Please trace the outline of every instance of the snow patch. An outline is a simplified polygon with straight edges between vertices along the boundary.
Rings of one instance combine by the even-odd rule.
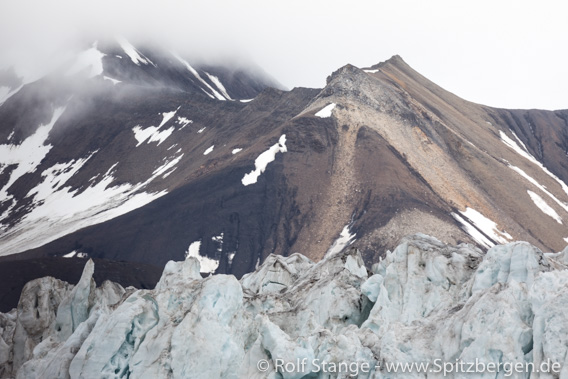
[[[103,73],[103,67],[102,58],[107,55],[101,52],[97,48],[97,43],[95,42],[91,48],[79,54],[76,59],[73,65],[67,73],[67,75],[74,75],[81,72],[86,72],[89,77],[93,77],[99,75]]]
[[[172,160],[167,162],[153,171],[153,175],[155,176],[159,176],[161,175],[172,168],[177,165],[183,156],[185,154],[181,154],[181,155],[177,157]],[[164,176],[164,178],[168,176],[167,175],[171,174],[171,172]]]
[[[241,148],[236,148],[232,150],[232,154],[234,155],[238,153],[244,149]]]
[[[208,77],[215,86],[219,89],[221,93],[225,98],[229,100],[233,100],[228,94],[225,87],[224,86],[219,79],[219,78],[206,72],[205,72]]]
[[[188,249],[185,254],[185,259],[189,258],[190,256],[195,257],[199,256],[199,251],[201,243],[201,240],[200,240],[192,242],[189,246]]]
[[[175,129],[173,126],[163,131],[159,131],[159,128],[152,126],[144,129],[140,126],[136,126],[131,130],[133,130],[135,138],[138,142],[136,146],[137,147],[139,146],[147,140],[147,143],[158,142],[157,145],[159,145],[163,142],[172,134]]]
[[[351,234],[350,229],[351,224],[347,224],[342,230],[338,238],[334,242],[328,251],[326,252],[325,257],[329,257],[338,253],[342,251],[346,247],[352,244],[355,240],[356,234]]]
[[[506,145],[512,149],[517,153],[527,159],[534,163],[537,162],[535,158],[530,154],[526,148],[526,147],[523,143],[523,148],[520,147],[516,142],[506,135],[503,131],[499,130],[501,141]],[[520,141],[518,137],[513,133],[516,138],[516,139]]]
[[[115,79],[112,78],[107,76],[103,76],[103,79],[111,81],[114,85],[115,85],[122,82],[122,81]]]
[[[35,133],[27,138],[19,145],[14,145],[8,144],[0,145],[0,165],[18,165],[11,173],[9,179],[0,191],[0,201],[4,201],[13,197],[6,192],[14,183],[18,179],[25,174],[34,172],[41,162],[47,155],[53,146],[45,144],[54,125],[66,109],[64,108],[59,108],[54,111],[51,121],[48,124],[39,126]]]
[[[336,106],[336,104],[335,103],[331,103],[319,111],[320,112],[315,113],[315,116],[322,118],[327,118],[331,117],[332,113],[332,111]]]
[[[462,227],[466,233],[474,239],[478,243],[486,248],[489,248],[495,245],[495,243],[489,240],[470,223],[456,213],[450,213],[456,220],[462,224]]]
[[[190,64],[178,55],[177,54],[172,52],[175,58],[179,61],[204,85],[212,92],[210,93],[206,91],[206,90],[202,88],[203,91],[211,97],[213,97],[213,96],[219,100],[226,100],[221,94],[209,85]]]
[[[214,145],[210,146],[209,148],[204,151],[203,155],[207,155],[213,151],[214,147]]]
[[[72,160],[66,163],[58,163],[47,169],[42,172],[43,181],[27,193],[26,197],[34,196],[39,199],[44,199],[48,198],[50,194],[61,189],[63,185],[81,169],[84,165],[98,151],[94,151],[88,157],[76,160]]]
[[[88,256],[88,254],[87,253],[79,252],[76,250],[62,256],[64,258],[71,258],[75,257],[80,258],[87,258]]]
[[[534,185],[547,195],[555,202],[567,212],[568,212],[568,205],[562,202],[558,199],[543,186],[521,169],[515,166],[509,165],[508,167],[515,171],[516,172]]]
[[[557,182],[568,196],[568,186],[559,178],[554,174],[547,169],[544,165],[528,152],[525,145],[522,142],[516,135],[513,131],[512,133],[514,136],[521,144],[522,148],[514,141],[510,138],[502,131],[500,129],[500,135],[502,142],[523,157],[539,167],[549,176]]]
[[[222,253],[224,235],[223,231],[220,235],[212,237],[212,241],[217,243],[218,244],[217,251],[219,254]]]
[[[177,111],[180,107],[179,106],[176,110],[169,112],[163,112],[162,115],[163,118],[158,128],[160,128],[164,125],[170,120],[174,117]]]
[[[165,141],[173,132],[176,129],[173,126],[165,130],[160,131],[161,127],[173,118],[179,108],[175,110],[170,112],[162,112],[162,120],[158,127],[152,126],[143,129],[142,126],[138,125],[133,128],[134,136],[138,143],[137,142],[136,148],[146,141],[147,143],[158,142],[157,145],[159,145]]]
[[[537,194],[529,190],[527,190],[527,192],[531,198],[534,203],[542,212],[551,217],[555,220],[560,224],[562,224],[562,220],[561,218],[555,210],[548,205],[544,199]]]
[[[237,253],[233,252],[227,255],[227,262],[229,266],[231,266],[233,261],[236,254]]]
[[[150,59],[144,56],[128,41],[122,37],[116,37],[119,44],[124,51],[130,58],[134,64],[140,66],[140,62],[146,65],[150,64],[155,67],[157,67]]]
[[[193,121],[185,117],[179,116],[178,115],[176,123],[180,125],[181,125],[180,130],[181,130],[187,126],[189,124],[193,123]]]
[[[178,167],[175,167],[169,171],[162,176],[162,179],[165,179],[173,173],[177,168]]]
[[[252,99],[241,99],[240,102],[245,103],[246,103],[250,102],[254,100],[254,98],[250,98]]]
[[[379,69],[365,69],[367,70],[363,70],[364,72],[369,73],[376,73],[380,71]]]
[[[511,130],[511,132],[517,141],[523,149],[525,151],[528,153],[528,150],[526,146],[516,134],[517,133],[513,133],[515,132]]]
[[[212,259],[206,256],[201,256],[199,253],[201,241],[193,241],[188,248],[185,254],[186,259],[190,257],[196,258],[200,264],[200,272],[205,273],[214,273],[219,265],[219,260]]]
[[[477,229],[478,229],[493,240],[502,243],[506,243],[512,240],[512,236],[504,231],[499,231],[495,222],[489,219],[476,210],[471,208],[467,207],[465,212],[461,211],[459,212],[471,221]]]
[[[262,153],[256,158],[255,163],[255,169],[249,173],[244,175],[242,179],[242,184],[245,186],[256,183],[259,177],[265,170],[268,164],[269,163],[275,160],[275,155],[279,152],[283,153],[287,151],[286,144],[285,146],[286,138],[284,133],[280,138],[278,143],[277,143],[272,146],[266,151]]]
[[[207,127],[202,127],[204,128],[199,129],[197,133],[201,134],[206,128]]]
[[[77,253],[77,251],[73,251],[67,254],[63,255],[63,258],[73,258]]]
[[[89,181],[89,187],[73,189],[66,183],[85,163],[90,157],[65,163],[59,163],[47,169],[42,173],[43,181],[28,193],[27,197],[33,197],[30,206],[32,210],[22,218],[20,222],[0,235],[0,251],[14,253],[38,247],[77,230],[109,220],[141,207],[166,194],[166,190],[152,193],[142,192],[145,187],[159,176],[179,162],[181,156],[161,166],[153,172],[152,176],[145,181],[137,184],[124,183],[120,185],[111,186],[115,179],[112,173],[115,164],[106,172],[98,182],[94,183],[97,176]],[[6,212],[0,217],[0,221],[10,213]]]

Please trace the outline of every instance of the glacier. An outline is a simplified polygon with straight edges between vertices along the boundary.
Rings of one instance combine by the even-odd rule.
[[[24,287],[17,309],[0,315],[0,377],[33,378],[439,378],[568,378],[566,358],[568,351],[568,248],[558,253],[545,253],[523,241],[494,246],[485,253],[470,244],[451,246],[423,234],[416,234],[403,239],[396,249],[367,269],[359,252],[352,246],[330,254],[317,263],[297,253],[286,257],[271,255],[254,271],[238,280],[232,275],[212,275],[202,278],[199,260],[189,255],[184,262],[168,262],[154,290],[140,290],[107,281],[97,287],[93,279],[94,263],[89,260],[78,283],[74,285],[49,277],[33,280]],[[450,372],[390,372],[388,363],[437,363],[474,362],[499,365],[501,371],[472,373]],[[555,367],[551,372],[507,372],[507,364],[531,364],[538,368],[547,362]]]

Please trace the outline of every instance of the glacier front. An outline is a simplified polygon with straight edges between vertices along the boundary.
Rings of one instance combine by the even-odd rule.
[[[72,285],[53,278],[38,279],[26,284],[17,308],[0,316],[0,377],[37,378],[439,378],[568,378],[566,359],[568,351],[568,251],[547,255],[524,241],[494,246],[486,254],[470,245],[449,246],[427,235],[418,234],[404,238],[399,246],[368,270],[357,250],[350,248],[329,255],[316,264],[298,253],[287,257],[270,255],[256,271],[238,280],[233,276],[217,275],[202,278],[198,260],[190,256],[184,262],[169,262],[155,290],[139,290],[105,281],[98,289],[93,279],[94,263],[89,261],[78,284]],[[463,372],[471,362],[478,362],[474,372]],[[541,371],[528,373],[527,366]]]

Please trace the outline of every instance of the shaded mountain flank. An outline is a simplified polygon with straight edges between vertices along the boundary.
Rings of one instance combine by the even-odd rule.
[[[77,74],[60,73],[24,86],[0,105],[1,211],[0,262],[79,254],[98,259],[142,263],[163,267],[168,260],[183,260],[188,254],[200,258],[202,270],[239,276],[254,270],[269,254],[288,255],[299,252],[316,261],[348,244],[360,250],[365,261],[371,263],[395,247],[403,236],[419,232],[429,234],[448,244],[471,243],[481,248],[522,239],[545,251],[561,251],[568,242],[568,167],[568,111],[512,110],[498,109],[465,101],[428,81],[397,56],[365,70],[347,64],[329,76],[323,89],[296,88],[289,91],[274,88],[276,81],[229,68],[192,65],[178,56],[137,50],[138,58],[121,44],[97,47],[104,53],[99,70],[93,70],[99,61]],[[30,158],[19,150],[31,147],[35,155]]]

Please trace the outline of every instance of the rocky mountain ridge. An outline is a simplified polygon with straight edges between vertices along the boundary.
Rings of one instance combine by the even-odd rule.
[[[348,64],[331,75],[324,89],[297,88],[288,91],[272,88],[274,81],[240,70],[198,66],[176,55],[137,47],[123,41],[109,47],[101,43],[88,49],[82,67],[24,85],[0,105],[0,192],[0,256],[0,263],[59,257],[86,257],[162,267],[169,261],[195,256],[207,272],[235,274],[239,278],[255,269],[271,254],[286,256],[307,251],[314,262],[348,245],[358,248],[368,265],[396,246],[403,236],[421,231],[450,244],[473,243],[483,249],[513,240],[525,240],[545,251],[562,251],[567,241],[568,194],[566,156],[568,149],[568,111],[502,110],[467,102],[435,85],[408,66],[399,56],[363,70]]]

